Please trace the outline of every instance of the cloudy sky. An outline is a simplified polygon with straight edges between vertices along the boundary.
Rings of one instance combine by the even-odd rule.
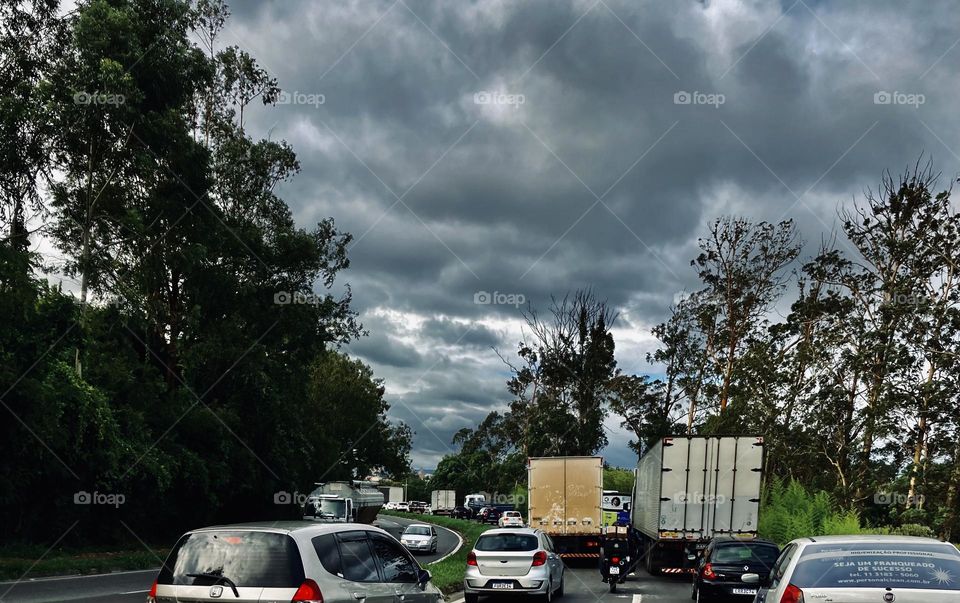
[[[709,221],[730,213],[768,220],[794,218],[809,246],[836,227],[836,210],[876,183],[883,169],[901,170],[922,152],[932,155],[947,184],[960,167],[957,112],[960,31],[956,3],[935,1],[571,0],[236,0],[222,41],[250,51],[288,93],[286,105],[255,110],[248,125],[252,136],[288,140],[299,154],[303,172],[280,191],[305,228],[329,215],[354,236],[348,281],[369,337],[349,347],[385,378],[393,416],[415,428],[414,464],[430,468],[449,450],[451,434],[507,402],[505,369],[492,348],[511,355],[521,330],[516,300],[528,300],[542,309],[553,295],[590,285],[621,313],[615,330],[619,366],[630,372],[658,372],[644,360],[654,344],[649,329],[664,318],[675,295],[696,285],[689,262]],[[607,458],[612,464],[630,465],[627,437],[611,418]]]

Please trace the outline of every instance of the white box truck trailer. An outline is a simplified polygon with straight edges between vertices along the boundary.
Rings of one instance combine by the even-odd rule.
[[[450,515],[456,506],[456,492],[453,490],[434,490],[431,494],[431,513],[437,515]]]
[[[690,570],[688,556],[705,547],[711,537],[722,534],[747,539],[756,538],[757,532],[764,453],[762,436],[677,436],[661,438],[638,462],[632,502],[631,525],[641,533],[646,566],[649,573],[682,573]]]

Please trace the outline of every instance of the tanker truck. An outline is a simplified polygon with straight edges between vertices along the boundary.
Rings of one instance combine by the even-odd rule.
[[[303,515],[304,519],[321,522],[340,523],[354,522],[372,524],[384,503],[384,495],[374,484],[362,481],[336,481],[316,484],[317,488],[309,494],[304,504]]]

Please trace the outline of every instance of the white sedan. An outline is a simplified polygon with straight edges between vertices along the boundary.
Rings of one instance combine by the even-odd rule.
[[[524,527],[524,521],[519,511],[505,511],[498,520],[499,527]]]

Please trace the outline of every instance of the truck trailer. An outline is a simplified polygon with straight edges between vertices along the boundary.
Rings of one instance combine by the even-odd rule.
[[[540,457],[528,459],[528,520],[531,527],[543,530],[554,542],[558,554],[564,558],[599,558],[600,549],[603,461],[601,457]]]
[[[712,536],[723,534],[745,539],[756,538],[757,532],[764,453],[763,437],[752,435],[738,436],[676,436],[663,438],[650,448],[638,462],[632,502],[631,524],[641,535],[641,550],[648,572],[677,574],[691,571],[693,565],[688,558],[704,548]]]
[[[305,502],[303,512],[304,519],[322,522],[343,523],[354,522],[372,524],[384,503],[384,494],[371,483],[360,481],[336,481],[316,484],[317,488],[310,493]]]
[[[395,486],[379,486],[378,488],[385,498],[385,503],[398,503],[404,501],[404,491],[403,487]]]
[[[453,490],[434,490],[431,494],[431,513],[437,515],[450,515],[456,507],[456,492]]]

